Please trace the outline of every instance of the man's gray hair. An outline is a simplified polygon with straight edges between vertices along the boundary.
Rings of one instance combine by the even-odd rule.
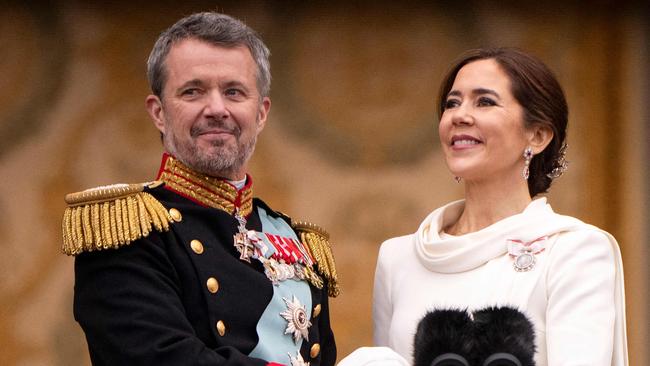
[[[270,52],[257,33],[241,21],[226,15],[213,12],[203,12],[193,14],[181,19],[162,33],[157,40],[149,56],[147,63],[147,77],[153,94],[161,98],[167,76],[164,62],[171,48],[174,44],[187,39],[197,39],[217,46],[226,47],[247,46],[257,66],[256,82],[261,97],[269,96],[271,80],[269,57]]]

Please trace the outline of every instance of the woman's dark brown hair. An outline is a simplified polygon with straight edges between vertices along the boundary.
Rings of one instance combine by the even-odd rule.
[[[452,67],[443,80],[440,91],[438,107],[439,117],[444,113],[447,96],[451,89],[458,73],[463,66],[475,61],[489,59],[495,60],[509,77],[513,95],[524,110],[524,122],[526,127],[537,125],[546,125],[553,131],[553,138],[547,147],[540,153],[534,156],[529,166],[530,174],[528,181],[528,186],[531,197],[547,191],[552,181],[551,176],[559,176],[564,167],[563,151],[565,147],[566,131],[568,119],[568,109],[565,97],[562,89],[554,75],[546,65],[536,58],[515,48],[482,48],[468,51],[461,55],[458,60]]]

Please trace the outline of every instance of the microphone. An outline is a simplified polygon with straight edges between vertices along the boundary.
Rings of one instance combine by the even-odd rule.
[[[475,332],[475,355],[478,360],[484,360],[482,366],[534,366],[535,341],[534,328],[529,319],[521,312],[511,307],[490,307],[473,312]]]
[[[417,329],[414,341],[414,366],[470,366],[467,360],[472,354],[473,344],[473,324],[468,312],[463,310],[446,309],[428,312],[419,323]]]
[[[414,340],[414,366],[535,366],[534,357],[535,350],[533,325],[523,313],[511,307],[489,307],[475,311],[471,314],[465,310],[449,309],[434,310],[427,313],[419,322]]]

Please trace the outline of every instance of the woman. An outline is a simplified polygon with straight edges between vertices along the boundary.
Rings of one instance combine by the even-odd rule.
[[[615,239],[606,232],[573,218],[554,213],[545,198],[532,198],[548,190],[552,180],[560,176],[566,167],[564,156],[568,110],[561,87],[547,67],[538,60],[518,50],[501,48],[472,50],[462,56],[443,81],[438,105],[440,113],[439,134],[447,165],[455,179],[464,184],[465,198],[434,210],[422,223],[416,233],[388,240],[381,245],[376,272],[373,303],[374,341],[377,346],[389,347],[408,360],[412,360],[414,335],[419,322],[428,310],[460,308],[471,311],[489,306],[509,305],[523,311],[534,324],[536,349],[535,360],[537,365],[627,365],[623,283],[620,253]],[[372,350],[366,348],[361,359],[371,359]]]

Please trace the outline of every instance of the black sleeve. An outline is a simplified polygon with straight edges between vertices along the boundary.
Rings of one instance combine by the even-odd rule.
[[[333,332],[330,325],[329,308],[329,299],[327,293],[327,282],[323,289],[322,309],[319,321],[319,329],[321,329],[321,366],[334,366],[336,362],[337,352],[336,345]]]
[[[159,236],[152,234],[153,238],[141,239],[119,249],[111,249],[79,254],[75,261],[74,316],[85,332],[93,365],[194,365],[239,366],[267,365],[264,360],[248,357],[233,347],[208,347],[197,335],[188,318],[182,296],[184,290],[179,284],[178,275]]]

